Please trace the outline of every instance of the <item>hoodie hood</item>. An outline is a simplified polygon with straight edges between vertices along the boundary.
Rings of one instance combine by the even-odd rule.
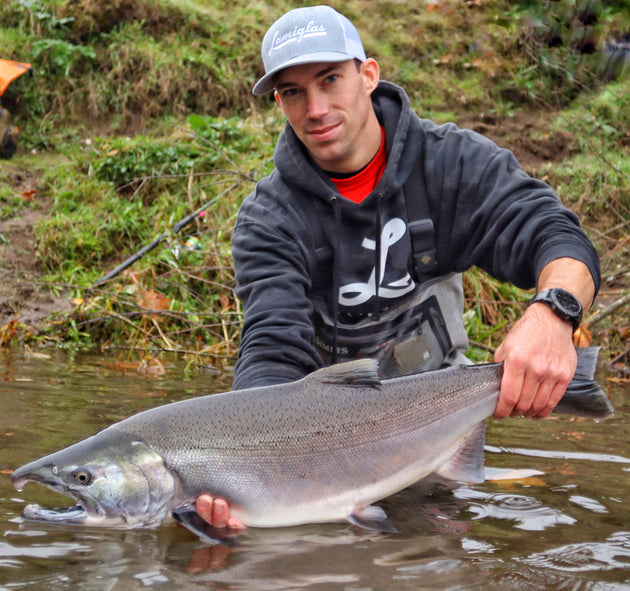
[[[392,83],[382,80],[372,95],[372,101],[378,120],[385,129],[388,156],[385,170],[379,183],[373,192],[384,195],[400,190],[407,178],[413,164],[418,156],[418,142],[414,142],[415,149],[405,141],[416,118],[410,108],[409,99],[404,90]],[[326,200],[330,199],[331,195],[338,195],[337,189],[320,167],[316,165],[288,122],[279,138],[274,155],[275,166],[285,182],[292,187],[318,196]],[[417,127],[420,132],[421,128],[418,122]],[[370,201],[371,195],[365,201]]]

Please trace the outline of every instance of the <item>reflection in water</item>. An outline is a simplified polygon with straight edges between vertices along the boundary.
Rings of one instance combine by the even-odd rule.
[[[182,398],[229,389],[230,376],[185,373],[185,361],[161,359],[165,372],[162,376],[118,371],[121,365],[94,355],[54,355],[51,360],[27,359],[15,353],[0,357],[0,590],[39,590],[124,591],[140,589],[231,590],[387,591],[392,590],[528,590],[569,589],[573,591],[630,589],[630,539],[627,501],[630,491],[629,405],[619,392],[612,401],[618,409],[614,418],[601,424],[564,418],[541,421],[510,420],[489,424],[486,460],[490,466],[540,470],[543,475],[522,481],[490,482],[469,487],[428,479],[381,502],[398,530],[398,534],[375,534],[341,523],[277,529],[248,529],[240,534],[238,547],[209,546],[174,524],[155,531],[127,531],[37,524],[23,521],[20,516],[25,503],[33,501],[56,506],[67,504],[67,499],[31,484],[19,495],[9,484],[9,473],[19,465],[85,437],[133,413]]]
[[[630,572],[630,532],[622,531],[614,534],[602,542],[588,542],[563,546],[539,553],[534,554],[522,559],[525,563],[541,568],[549,568],[555,570],[571,572],[606,571],[617,569],[626,569]]]

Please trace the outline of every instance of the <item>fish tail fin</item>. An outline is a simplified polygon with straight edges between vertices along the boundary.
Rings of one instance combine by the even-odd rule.
[[[608,398],[601,388],[594,380],[595,370],[596,370],[599,347],[577,348],[578,363],[575,374],[564,395],[553,412],[556,413],[595,419],[603,419],[613,415],[614,409]]]

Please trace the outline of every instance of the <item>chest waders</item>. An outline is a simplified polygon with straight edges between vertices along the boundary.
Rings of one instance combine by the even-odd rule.
[[[463,324],[463,292],[461,274],[457,273],[429,280],[419,285],[416,290],[382,314],[377,322],[368,317],[354,324],[334,323],[319,301],[315,302],[314,322],[317,348],[326,364],[367,357],[379,360],[379,372],[382,377],[393,377],[407,373],[437,369],[445,365],[464,364],[471,363],[462,353],[468,348],[468,339]],[[334,339],[335,330],[337,349],[336,356],[331,348]]]
[[[404,187],[414,270],[417,282],[416,288],[379,314],[378,320],[368,317],[351,324],[335,321],[321,299],[313,298],[314,314],[315,344],[326,364],[367,357],[378,359],[381,378],[440,368],[445,365],[470,364],[464,353],[468,347],[468,338],[463,324],[464,298],[461,273],[453,273],[443,276],[430,276],[437,266],[434,226],[430,217],[423,176],[417,165],[412,171]],[[313,227],[319,234],[316,238],[317,268],[320,272],[329,272],[331,250],[318,223]],[[315,214],[310,220],[319,220]]]

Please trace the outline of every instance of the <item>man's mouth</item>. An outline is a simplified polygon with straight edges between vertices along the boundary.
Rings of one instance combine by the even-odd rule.
[[[308,134],[314,139],[318,141],[326,141],[332,139],[336,132],[340,124],[335,124],[316,128],[308,131]]]

